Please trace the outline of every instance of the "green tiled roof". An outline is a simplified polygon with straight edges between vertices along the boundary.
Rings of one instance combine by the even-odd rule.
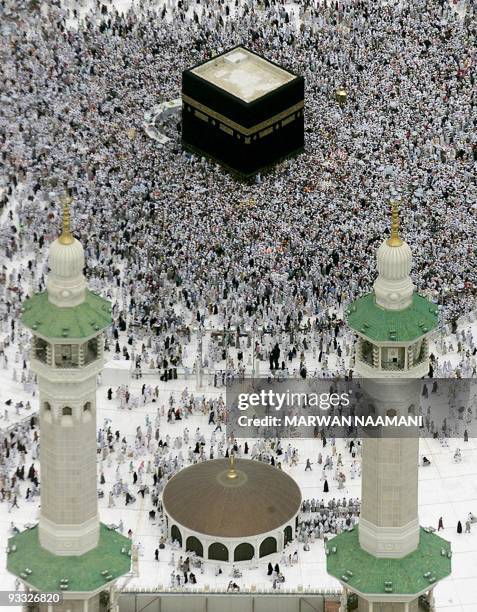
[[[357,527],[352,530],[344,532],[329,541],[327,546],[330,551],[336,546],[336,553],[330,552],[327,556],[327,569],[328,573],[349,586],[350,589],[365,594],[417,594],[427,589],[436,582],[448,576],[451,572],[451,559],[447,555],[450,551],[450,543],[442,538],[421,528],[419,546],[415,551],[400,559],[378,558],[366,552],[360,547]],[[392,586],[386,591],[385,582],[392,581]],[[343,576],[347,576],[347,580],[343,580]],[[446,554],[442,555],[442,549]]]
[[[415,340],[436,327],[438,323],[438,311],[437,306],[418,294],[414,293],[411,305],[405,309],[396,311],[386,310],[375,303],[374,293],[370,293],[354,301],[346,310],[347,320],[350,327],[356,331],[372,340],[383,342],[387,341],[404,342]]]
[[[110,530],[101,523],[99,544],[96,548],[80,556],[57,556],[49,552],[40,546],[37,526],[26,530],[9,539],[9,547],[15,544],[18,550],[7,553],[7,568],[9,572],[17,576],[39,591],[52,592],[59,592],[60,580],[64,578],[69,580],[67,591],[80,592],[94,591],[115,579],[129,572],[131,559],[127,553],[131,547],[131,540],[114,530]],[[20,576],[26,568],[32,571],[27,577]],[[108,569],[107,576],[101,573]],[[121,552],[122,547],[126,549],[126,553]]]
[[[59,307],[49,302],[47,292],[38,293],[24,302],[21,319],[24,325],[40,335],[50,338],[69,338],[76,339],[89,337],[111,325],[111,306],[109,302],[87,289],[84,302],[74,307]]]

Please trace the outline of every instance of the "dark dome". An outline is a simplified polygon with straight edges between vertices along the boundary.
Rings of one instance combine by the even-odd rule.
[[[247,537],[269,532],[284,525],[294,518],[301,506],[301,493],[296,481],[279,469],[255,460],[238,459],[234,461],[235,477],[230,478],[230,464],[228,459],[217,459],[198,463],[182,470],[171,479],[165,487],[163,495],[164,509],[171,519],[186,528],[199,533],[215,537]]]

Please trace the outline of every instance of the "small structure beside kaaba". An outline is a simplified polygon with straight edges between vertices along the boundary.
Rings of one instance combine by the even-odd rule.
[[[243,47],[239,46],[183,72],[182,79],[182,141],[185,148],[199,154],[208,156],[242,177],[252,177],[259,171],[290,155],[304,151],[304,78],[288,71]]]

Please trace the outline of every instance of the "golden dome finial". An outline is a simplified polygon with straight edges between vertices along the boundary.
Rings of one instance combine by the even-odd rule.
[[[63,213],[62,232],[59,238],[59,242],[64,245],[68,245],[74,243],[74,238],[71,232],[70,223],[70,205],[73,199],[67,192],[60,198],[63,208]]]
[[[391,233],[390,237],[387,241],[388,246],[402,246],[403,242],[399,234],[399,229],[400,225],[398,204],[396,200],[391,200],[391,212],[392,216]]]
[[[234,466],[234,456],[232,452],[229,457],[229,467],[228,471],[227,476],[230,479],[234,479],[237,477],[237,473]]]

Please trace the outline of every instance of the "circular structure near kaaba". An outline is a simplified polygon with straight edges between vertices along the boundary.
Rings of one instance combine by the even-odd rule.
[[[182,470],[167,483],[163,495],[163,507],[168,520],[168,535],[187,551],[193,551],[204,559],[226,562],[237,562],[260,558],[282,550],[294,537],[297,517],[301,506],[301,492],[295,481],[281,470],[256,460],[230,458],[211,460],[199,463]]]

